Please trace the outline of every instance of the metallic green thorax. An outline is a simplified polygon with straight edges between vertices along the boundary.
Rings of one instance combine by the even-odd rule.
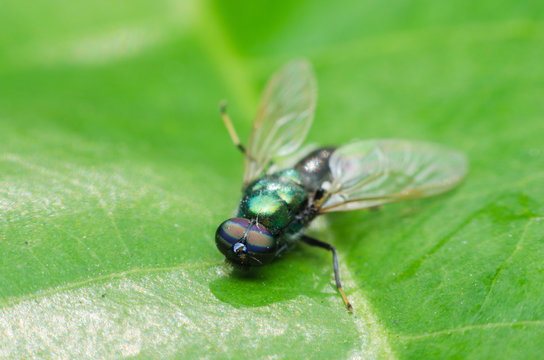
[[[248,185],[244,191],[243,197],[240,203],[238,216],[249,219],[255,219],[261,224],[267,227],[272,234],[278,234],[292,222],[297,214],[307,205],[308,199],[308,195],[302,184],[302,179],[298,172],[294,169],[290,169],[271,174],[256,180]]]

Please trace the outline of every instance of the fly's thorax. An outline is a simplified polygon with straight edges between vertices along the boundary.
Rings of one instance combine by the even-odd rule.
[[[277,244],[276,239],[268,230],[265,226],[245,218],[232,218],[223,222],[217,229],[215,238],[218,249],[225,255],[228,260],[240,265],[258,266],[266,264],[273,260],[277,249]]]
[[[302,182],[301,178],[295,170],[291,169],[272,174],[256,180],[248,185],[245,190],[239,208],[239,212],[238,216],[249,219],[254,219],[259,223],[263,225],[273,234],[277,234],[291,222],[294,218],[306,205],[308,201],[308,195],[305,189],[301,186]]]

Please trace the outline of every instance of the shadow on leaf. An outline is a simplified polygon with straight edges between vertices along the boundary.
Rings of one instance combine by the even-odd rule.
[[[292,252],[265,267],[257,267],[246,269],[240,269],[227,264],[224,265],[232,268],[222,277],[210,282],[210,290],[217,299],[238,308],[249,307],[259,307],[278,302],[290,300],[302,296],[324,303],[334,290],[332,286],[332,267],[327,253],[320,254],[319,250],[309,249],[304,249],[299,246]]]

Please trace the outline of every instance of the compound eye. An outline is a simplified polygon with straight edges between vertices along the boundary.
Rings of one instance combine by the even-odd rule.
[[[249,219],[241,218],[232,218],[225,221],[218,227],[216,234],[216,242],[220,241],[226,244],[234,245],[242,239],[250,223]]]
[[[255,253],[270,253],[274,251],[276,243],[274,237],[270,233],[266,227],[260,224],[254,224],[248,233],[247,239],[248,251]]]

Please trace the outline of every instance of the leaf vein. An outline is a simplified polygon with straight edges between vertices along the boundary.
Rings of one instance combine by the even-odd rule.
[[[535,218],[530,218],[527,222],[517,242],[515,247],[511,253],[500,265],[496,270],[491,282],[489,289],[482,303],[476,312],[475,317],[477,317],[488,302],[497,282],[498,279],[502,273],[504,269],[521,248],[521,245],[526,235],[528,229],[533,222],[534,222]]]
[[[73,289],[96,282],[115,279],[124,278],[130,275],[143,275],[166,271],[171,271],[202,268],[214,266],[216,263],[203,263],[184,264],[168,267],[135,268],[130,270],[102,275],[93,277],[63,285],[45,290],[40,291],[31,294],[0,299],[0,308],[13,305],[26,300],[33,300],[45,296],[57,293],[61,291]]]
[[[503,322],[483,324],[470,325],[456,328],[447,329],[431,332],[412,335],[398,334],[396,337],[399,339],[408,341],[413,340],[418,340],[422,339],[435,337],[440,336],[444,336],[476,330],[482,330],[498,328],[518,327],[533,326],[544,326],[544,319],[538,319],[536,320],[515,321],[507,322]]]

